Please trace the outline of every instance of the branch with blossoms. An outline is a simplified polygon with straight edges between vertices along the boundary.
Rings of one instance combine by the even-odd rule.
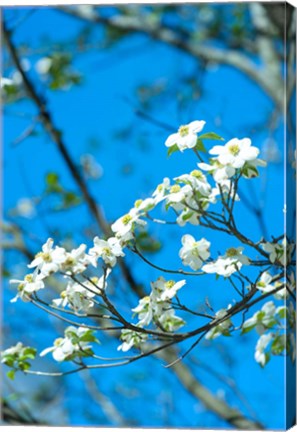
[[[191,341],[191,346],[168,366],[174,365],[195,349],[204,338],[208,340],[255,331],[259,334],[254,356],[257,363],[264,367],[273,355],[290,355],[293,359],[295,350],[295,281],[293,268],[295,244],[284,235],[271,239],[261,239],[256,243],[239,230],[234,211],[240,204],[239,184],[259,176],[259,168],[265,168],[266,163],[259,158],[259,149],[253,146],[249,138],[233,138],[225,144],[216,145],[207,152],[205,144],[208,140],[225,140],[214,132],[201,133],[205,125],[205,121],[195,121],[179,128],[178,132],[169,136],[165,143],[169,156],[176,152],[192,151],[194,157],[198,156],[198,164],[194,163],[191,171],[172,179],[164,178],[149,197],[143,200],[138,199],[130,210],[111,225],[112,236],[103,238],[95,237],[91,248],[84,244],[69,251],[59,246],[50,237],[28,266],[33,271],[20,280],[11,280],[17,287],[17,295],[11,300],[29,302],[67,325],[63,334],[40,353],[41,357],[50,353],[55,361],[71,363],[73,368],[53,375],[69,374],[85,369],[116,367],[126,365],[185,341]],[[117,270],[120,260],[127,254],[132,254],[162,274],[150,284],[150,289],[131,310],[131,314],[126,313],[126,305],[116,299],[109,287],[110,275]],[[196,230],[195,238],[191,233],[182,235],[180,241],[179,258],[183,267],[174,269],[152,262],[142,253],[138,243],[139,233],[145,232],[149,224],[175,224],[177,228],[191,226]],[[233,296],[227,305],[216,311],[209,304],[207,309],[187,304],[182,298],[185,290],[191,290],[191,286],[203,288],[205,278],[214,275],[216,280],[224,280],[232,289]],[[52,374],[31,369],[31,363],[37,355],[37,350],[20,343],[1,352],[2,362],[10,368],[8,375],[12,379],[16,371],[34,374]],[[200,226],[212,231],[219,231],[233,240],[235,244],[220,255],[214,255],[215,246],[208,239],[199,237]],[[101,342],[106,331],[118,335],[119,343],[116,356],[107,358],[102,356]],[[65,286],[58,297],[47,301],[42,293],[46,290],[47,279],[54,276]],[[175,278],[164,278],[168,274]],[[133,351],[130,356],[125,355],[129,351]]]

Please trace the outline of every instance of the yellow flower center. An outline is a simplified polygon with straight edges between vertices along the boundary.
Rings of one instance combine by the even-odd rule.
[[[171,193],[176,193],[180,191],[181,189],[182,188],[178,185],[173,185],[170,190]]]
[[[233,144],[229,146],[229,151],[232,155],[237,156],[239,154],[240,150],[239,146],[237,145],[239,144]]]
[[[136,200],[134,204],[134,206],[135,208],[139,208],[141,204],[143,201],[144,200],[138,199],[140,200]]]
[[[166,282],[165,285],[166,288],[171,288],[175,285],[175,281],[174,280],[170,280]]]
[[[238,252],[236,248],[229,248],[226,253],[227,256],[229,257],[233,257],[239,254],[238,253]]]
[[[67,297],[67,293],[64,289],[64,291],[62,291],[60,295],[62,299],[66,298]]]
[[[262,288],[266,286],[266,284],[262,281],[258,282],[257,285],[258,287],[262,287]]]
[[[36,254],[36,258],[40,257],[42,258],[44,262],[51,262],[52,260],[51,255],[47,252],[40,252]]]
[[[188,135],[189,131],[189,127],[186,125],[182,125],[178,130],[179,135],[182,137],[184,137]]]
[[[102,251],[105,255],[110,256],[111,254],[110,248],[106,247],[105,246],[102,250]]]
[[[25,281],[30,283],[33,282],[33,276],[30,274],[25,276]]]
[[[70,256],[66,258],[65,264],[66,266],[70,266],[74,264],[75,262],[74,258]]]
[[[190,174],[194,177],[198,179],[203,179],[204,177],[203,173],[199,170],[193,170]]]
[[[63,340],[63,338],[57,338],[54,342],[54,346],[58,347],[61,343]]]
[[[128,214],[122,217],[122,221],[124,225],[128,225],[128,224],[132,219],[131,215]]]

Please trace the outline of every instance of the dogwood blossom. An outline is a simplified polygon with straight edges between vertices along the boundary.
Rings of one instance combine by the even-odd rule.
[[[53,357],[55,361],[61,362],[65,360],[71,360],[78,356],[84,356],[92,354],[91,348],[90,341],[96,341],[91,330],[87,328],[70,326],[66,329],[64,333],[65,337],[56,339],[53,347],[47,348],[40,353],[41,357],[51,352]]]
[[[194,148],[197,143],[197,134],[202,131],[206,121],[194,121],[188,124],[180,126],[177,133],[171,134],[167,139],[165,143],[165,147],[171,147],[177,145],[180,151],[184,151],[185,149]]]
[[[147,334],[134,331],[129,329],[124,329],[126,330],[122,330],[120,339],[124,342],[119,346],[118,346],[117,350],[125,352],[129,350],[134,346],[136,348],[141,348],[142,345],[146,342],[148,337]]]
[[[179,250],[179,255],[184,265],[189,266],[194,270],[198,270],[202,266],[203,262],[209,258],[210,254],[209,250],[210,242],[203,238],[197,242],[193,236],[187,234],[182,237],[182,243],[183,247]]]
[[[144,211],[146,213],[154,208],[156,203],[155,204],[155,199],[151,198],[149,198],[142,200],[143,199],[136,200],[134,204],[134,208],[140,213],[143,214]]]
[[[242,333],[246,333],[255,328],[258,334],[262,334],[268,329],[273,327],[277,322],[275,316],[278,312],[273,301],[269,301],[264,304],[260,310],[256,312],[253,316],[245,321],[242,326]]]
[[[158,322],[161,326],[164,331],[168,332],[173,332],[185,325],[185,321],[181,318],[175,315],[175,313],[174,309],[170,308],[171,309],[164,310],[162,314],[159,317]]]
[[[273,243],[265,242],[261,243],[263,250],[269,254],[269,259],[271,263],[279,263],[284,266],[284,265],[288,264],[291,260],[295,245],[292,243],[288,243],[286,236],[282,241],[281,243]]]
[[[228,165],[236,169],[238,168],[242,168],[247,161],[252,161],[256,159],[259,154],[259,149],[255,147],[251,146],[251,141],[249,138],[237,139],[239,138],[234,138],[229,141],[223,146],[215,146],[208,152],[212,155],[217,155],[217,159],[220,164],[224,165]]]
[[[141,327],[146,326],[147,326],[152,322],[154,313],[155,305],[153,301],[152,300],[151,296],[145,296],[145,297],[139,300],[139,302],[138,306],[132,309],[133,312],[138,315],[139,322],[136,324]]]
[[[96,284],[98,284],[99,280],[98,278],[94,277],[90,283],[90,281],[86,281],[82,284],[73,281],[69,281],[67,285],[65,290],[61,292],[60,296],[61,298],[53,300],[53,304],[59,307],[65,308],[68,306],[77,312],[83,311],[87,312],[91,308],[93,307],[94,303],[91,299],[97,294],[94,292]]]
[[[65,249],[57,246],[53,247],[54,243],[53,239],[49,238],[46,243],[42,247],[42,251],[37,254],[35,258],[28,266],[30,268],[38,267],[37,268],[44,277],[48,277],[47,276],[60,270],[62,264],[66,261],[67,257]]]
[[[159,184],[152,194],[152,196],[156,204],[160,203],[166,196],[169,191],[171,186],[170,183],[170,179],[166,177],[167,178],[164,178],[162,183]]]
[[[201,194],[205,196],[209,196],[212,190],[210,185],[207,180],[205,175],[199,170],[194,170],[189,174],[184,174],[178,177],[174,178],[174,179],[177,183],[181,183],[188,184],[196,191],[200,192]]]
[[[168,315],[166,312],[172,309],[170,306],[171,299],[176,296],[178,290],[183,287],[187,281],[183,280],[176,282],[172,280],[166,281],[163,277],[159,277],[155,282],[151,282],[151,286],[152,290],[149,296],[147,296],[141,299],[136,307],[131,310],[138,315],[139,320],[137,324],[138,327],[148,326],[151,322],[160,323],[167,321],[169,322],[163,328],[174,328],[174,322],[177,329],[182,325],[182,320],[174,315],[173,309]],[[167,318],[162,318],[165,313]]]
[[[185,279],[177,282],[173,280],[166,281],[161,275],[156,281],[151,283],[152,291],[152,297],[157,301],[166,301],[170,300],[176,295],[178,290],[182,288],[186,283]]]
[[[122,242],[126,242],[132,239],[134,230],[137,225],[142,226],[146,226],[146,221],[139,218],[144,214],[139,212],[137,209],[133,208],[127,214],[118,219],[112,224],[111,228],[117,238],[119,238]]]
[[[20,298],[25,302],[31,301],[30,300],[30,296],[35,292],[39,291],[39,290],[44,288],[44,284],[43,280],[44,276],[42,274],[38,274],[37,270],[34,271],[34,272],[25,276],[24,280],[12,279],[10,281],[11,284],[18,284],[17,291],[18,289],[18,294],[10,301],[12,302],[16,302],[18,298]]]
[[[67,273],[68,274],[77,274],[81,273],[86,270],[91,261],[91,259],[86,253],[86,246],[85,244],[81,244],[78,248],[73,248],[70,252],[66,252],[66,257],[65,261],[61,264],[61,269]]]
[[[122,249],[122,247],[119,239],[115,237],[111,237],[106,240],[100,239],[97,235],[94,239],[94,247],[89,250],[90,256],[96,258],[91,262],[97,267],[97,260],[100,256],[106,264],[112,267],[116,266],[117,258],[125,255]]]
[[[28,346],[24,346],[22,342],[18,342],[17,344],[1,352],[1,362],[12,369],[6,375],[13,380],[16,370],[27,371],[31,366],[29,361],[35,359],[36,353],[36,349]]]
[[[202,269],[205,273],[215,273],[222,276],[226,277],[230,277],[233,273],[241,269],[242,265],[249,265],[249,261],[248,257],[242,254],[244,247],[239,247],[237,248],[231,248],[227,250],[225,255],[218,258],[217,260],[203,266]]]
[[[262,292],[269,292],[275,289],[275,286],[272,284],[270,283],[273,281],[273,277],[267,272],[263,272],[261,276],[259,281],[256,284],[256,288]]]
[[[206,333],[205,338],[209,340],[215,339],[221,335],[228,336],[230,335],[230,331],[229,331],[233,324],[232,323],[230,318],[228,318],[216,326],[213,327]],[[214,321],[219,320],[227,316],[228,312],[227,313],[228,309],[220,309],[220,310],[216,312]]]
[[[271,333],[267,333],[269,334],[264,334],[260,336],[256,345],[255,358],[256,362],[260,364],[263,368],[269,360],[270,356],[269,357],[269,353],[265,352],[266,349],[270,343],[273,339],[273,334]]]
[[[227,165],[223,165],[220,163],[215,159],[210,159],[211,164],[203,163],[205,162],[198,163],[198,167],[204,171],[208,171],[213,177],[215,181],[219,184],[224,181],[230,178],[234,175],[236,171],[234,167]]]
[[[24,347],[23,343],[19,342],[17,344],[1,352],[1,363],[5,363],[7,358],[7,357],[21,354],[24,348]]]

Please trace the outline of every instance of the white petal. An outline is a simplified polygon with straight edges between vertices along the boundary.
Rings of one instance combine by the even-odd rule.
[[[192,133],[199,133],[203,128],[206,123],[205,121],[193,121],[188,125],[189,127],[189,131]]]
[[[174,133],[169,136],[165,142],[165,146],[168,147],[170,147],[177,143],[180,137],[181,136],[177,133]]]

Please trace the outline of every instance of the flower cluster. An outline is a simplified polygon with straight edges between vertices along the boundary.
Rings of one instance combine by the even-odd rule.
[[[292,301],[289,307],[285,306],[276,307],[273,301],[269,301],[262,306],[261,310],[257,311],[253,316],[245,321],[242,326],[242,333],[244,334],[254,329],[260,336],[255,348],[255,359],[262,367],[266,365],[270,358],[271,354],[276,355],[280,355],[286,350],[292,355],[295,350],[295,345],[293,332],[295,328],[295,311]],[[287,334],[291,336],[287,338],[283,330],[282,320],[287,319],[291,331]]]
[[[230,330],[233,326],[232,322],[230,318],[226,318],[228,315],[228,310],[232,306],[230,306],[226,309],[220,309],[220,310],[216,312],[214,322],[222,320],[218,325],[214,326],[206,333],[205,338],[210,340],[215,339],[221,335],[226,336],[230,336]]]
[[[203,130],[205,123],[205,121],[194,121],[188,124],[180,126],[177,133],[171,134],[167,139],[165,143],[166,147],[171,147],[176,146],[180,151],[184,151],[186,149],[191,149],[195,147],[197,143],[197,134]]]
[[[249,258],[242,254],[244,247],[240,247],[236,248],[230,248],[227,250],[225,255],[219,257],[217,260],[203,266],[202,269],[205,273],[214,273],[218,275],[222,276],[226,278],[230,277],[232,274],[240,270],[243,265],[249,265],[250,263]]]
[[[36,353],[36,349],[31,347],[25,346],[19,341],[16,345],[9,348],[1,352],[1,363],[2,363],[10,367],[11,369],[7,374],[10,379],[14,378],[15,373],[17,370],[26,371],[31,367],[29,360],[35,359]]]
[[[87,328],[83,327],[77,327],[71,326],[65,329],[64,338],[59,338],[54,341],[54,346],[47,348],[40,353],[40,356],[44,356],[50,352],[51,352],[54,359],[59,362],[67,360],[72,360],[79,357],[88,357],[93,355],[92,347],[89,342],[98,342],[98,341],[91,330]]]
[[[265,167],[267,163],[262,160],[257,158],[259,154],[259,149],[251,145],[251,140],[248,138],[239,139],[234,137],[223,146],[214,146],[209,152],[209,154],[214,155],[209,164],[203,162],[199,164],[200,169],[210,172],[213,176],[215,181],[219,183],[234,176],[238,170],[243,174],[242,175],[248,178],[258,176],[257,166]]]
[[[230,305],[217,311],[214,316],[198,313],[181,304],[177,293],[186,285],[186,280],[167,280],[161,276],[151,284],[151,292],[140,300],[131,311],[137,323],[129,325],[107,295],[107,280],[111,272],[129,250],[139,254],[144,261],[150,263],[146,257],[141,255],[140,238],[145,231],[149,221],[153,220],[163,223],[167,221],[155,219],[149,214],[159,205],[167,211],[171,210],[175,216],[173,223],[181,227],[190,224],[225,232],[248,245],[250,250],[262,255],[257,265],[263,269],[253,283],[245,274],[246,267],[256,262],[243,253],[244,247],[231,247],[222,255],[211,257],[210,249],[211,243],[204,237],[197,237],[187,233],[182,236],[179,256],[184,266],[190,267],[196,273],[179,270],[167,270],[151,263],[152,267],[173,273],[180,273],[204,277],[208,274],[225,277],[224,283],[230,283],[243,300],[246,287],[250,295],[261,296],[273,295],[276,301],[289,297],[295,289],[294,272],[288,272],[286,281],[283,272],[275,275],[271,265],[284,266],[292,261],[294,245],[286,239],[269,242],[262,240],[255,245],[240,234],[233,222],[233,212],[235,201],[239,201],[238,184],[241,177],[250,178],[258,176],[258,167],[263,167],[267,164],[259,158],[259,151],[248,138],[233,138],[224,145],[216,145],[209,150],[210,160],[205,162],[202,154],[207,152],[202,141],[207,139],[224,140],[212,132],[198,136],[205,126],[205,121],[195,121],[180,127],[177,132],[169,136],[165,143],[169,156],[175,151],[194,150],[200,161],[191,172],[170,179],[165,177],[148,198],[136,200],[133,207],[111,225],[112,235],[108,238],[95,237],[91,248],[83,244],[69,251],[48,239],[28,267],[33,271],[22,280],[14,279],[10,282],[17,285],[17,296],[11,301],[21,300],[35,303],[40,300],[36,293],[45,288],[45,280],[55,274],[61,275],[66,282],[59,298],[53,299],[49,305],[57,312],[92,318],[96,305],[109,312],[99,317],[122,323],[119,350],[125,352],[133,348],[141,350],[148,345],[147,340],[163,339],[174,340],[174,333],[186,324],[183,318],[176,315],[176,310],[191,312],[196,319],[209,319],[205,332],[205,339],[212,340],[220,336],[230,336],[235,329],[233,316],[238,313],[237,308]],[[294,356],[294,332],[286,339],[284,333],[286,318],[291,331],[295,325],[295,315],[293,303],[288,306],[278,306],[272,301],[268,301],[250,318],[241,323],[242,335],[255,329],[259,336],[255,351],[255,360],[263,367],[268,361],[271,354],[278,355],[286,351]],[[77,364],[82,364],[82,357],[100,358],[93,353],[92,344],[98,341],[88,325],[78,324],[65,329],[64,336],[55,340],[52,346],[42,351],[41,356],[51,353],[56,362],[73,361]],[[20,343],[2,353],[2,361],[13,369],[26,371],[31,365],[27,360],[35,357],[35,352]],[[54,63],[58,59],[44,58],[37,63],[38,72],[48,77],[52,74]],[[178,339],[191,337],[189,333],[179,333]],[[242,301],[240,311],[248,311],[250,306],[247,300],[246,310]],[[235,284],[239,279],[241,286],[241,292]],[[86,275],[86,270],[91,270],[91,276]],[[99,270],[99,277],[92,275]],[[112,325],[104,330],[115,329]],[[222,210],[217,212],[220,205]]]
[[[175,311],[171,306],[171,301],[176,295],[178,290],[182,288],[186,283],[185,279],[177,282],[172,280],[166,281],[163,277],[159,277],[156,281],[151,283],[152,290],[149,296],[142,298],[139,302],[138,306],[132,309],[133,313],[139,317],[136,326],[142,328],[148,326],[153,322],[160,330],[167,332],[172,332],[177,330],[185,324],[184,320],[175,315]],[[138,347],[140,343],[147,339],[140,336],[143,335],[136,336],[135,332],[127,332],[125,329],[122,333],[121,339],[126,342],[118,348],[124,351],[130,349],[133,345]]]
[[[183,246],[180,250],[179,255],[182,260],[183,264],[190,266],[194,270],[200,269],[204,261],[206,261],[210,256],[209,247],[210,249],[210,242],[203,238],[197,242],[194,237],[190,235],[184,235],[182,238],[182,242]]]
[[[293,243],[289,243],[286,237],[284,237],[284,239],[280,242],[282,243],[273,243],[265,242],[261,243],[263,250],[269,254],[269,259],[271,263],[276,264],[280,264],[283,266],[288,265],[291,261],[295,248],[295,244]]]

